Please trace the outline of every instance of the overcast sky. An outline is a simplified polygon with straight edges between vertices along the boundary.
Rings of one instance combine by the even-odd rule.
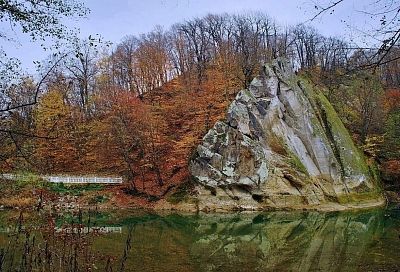
[[[273,18],[281,25],[293,25],[306,22],[315,14],[313,0],[130,0],[88,0],[83,2],[91,11],[87,18],[74,22],[69,22],[68,25],[76,25],[80,28],[82,37],[87,37],[94,34],[101,34],[104,39],[116,44],[126,35],[136,35],[150,31],[157,25],[161,25],[164,29],[168,29],[172,24],[196,17],[200,17],[210,13],[241,13],[255,11],[265,12]],[[323,34],[329,36],[344,36],[351,40],[351,33],[341,21],[345,20],[350,24],[355,23],[360,24],[361,18],[354,8],[355,3],[359,4],[363,0],[348,0],[338,7],[333,15],[326,14],[322,18],[311,23]],[[18,57],[22,62],[23,68],[33,72],[33,60],[43,60],[49,53],[44,52],[38,44],[31,43],[28,38],[18,33],[12,34],[18,42],[8,43],[3,41],[3,48],[12,56]],[[315,0],[319,2],[327,2],[323,0]]]

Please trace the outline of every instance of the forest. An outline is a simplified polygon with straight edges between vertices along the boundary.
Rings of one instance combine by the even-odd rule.
[[[163,197],[171,189],[190,180],[188,161],[202,138],[217,120],[224,119],[227,107],[238,92],[248,87],[253,78],[260,72],[261,65],[279,57],[289,59],[297,73],[323,89],[325,95],[333,105],[354,140],[367,158],[370,166],[378,169],[385,186],[399,186],[400,174],[400,67],[399,30],[381,46],[366,48],[356,47],[344,38],[326,37],[308,25],[283,26],[263,12],[238,14],[213,14],[180,22],[167,29],[157,25],[153,31],[136,36],[126,35],[119,44],[112,45],[97,36],[72,40],[42,62],[39,75],[9,73],[19,64],[12,61],[2,62],[0,105],[0,170],[5,173],[21,171],[43,174],[93,174],[122,176],[127,180],[125,192]]]
[[[0,0],[0,271],[63,271],[68,272],[91,271],[343,271],[400,271],[400,0],[167,0]]]

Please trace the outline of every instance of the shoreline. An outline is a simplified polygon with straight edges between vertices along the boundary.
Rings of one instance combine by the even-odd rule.
[[[94,210],[105,211],[126,210],[147,211],[152,212],[167,211],[189,213],[197,213],[201,212],[208,213],[265,212],[274,211],[310,211],[329,212],[353,210],[360,210],[381,207],[390,203],[400,203],[400,198],[390,196],[394,194],[398,196],[397,192],[386,191],[382,194],[367,198],[361,199],[354,199],[348,203],[329,202],[321,203],[317,205],[307,205],[300,203],[292,203],[292,205],[287,205],[275,206],[264,204],[257,205],[256,203],[220,200],[212,198],[195,195],[187,195],[183,196],[178,200],[169,196],[154,201],[153,199],[140,196],[134,196],[126,194],[117,188],[108,186],[99,188],[91,188],[85,187],[81,188],[76,192],[71,188],[67,191],[52,191],[49,189],[39,190],[27,187],[20,190],[6,192],[0,200],[0,210],[43,210],[60,212],[84,210]]]
[[[186,203],[176,204],[157,203],[155,207],[152,210],[158,211],[163,210],[189,212],[219,213],[253,212],[285,211],[309,211],[328,212],[360,210],[370,209],[375,208],[382,207],[389,204],[385,197],[371,201],[367,201],[358,203],[345,204],[333,203],[324,203],[324,204],[309,206],[311,205],[306,205],[287,207],[251,207],[247,208],[241,207],[233,207],[231,206],[226,208],[218,207],[209,208],[209,207],[200,208],[195,204]]]
[[[307,206],[307,205],[287,207],[271,207],[259,208],[227,207],[229,208],[216,207],[213,209],[206,209],[208,208],[199,209],[198,205],[193,203],[183,203],[173,204],[163,199],[151,206],[111,206],[105,205],[101,206],[77,205],[72,208],[67,208],[65,209],[61,208],[55,209],[46,205],[43,210],[63,212],[68,211],[68,210],[73,212],[79,210],[84,211],[95,210],[104,212],[117,210],[124,211],[157,213],[162,212],[172,212],[192,214],[204,213],[207,214],[223,214],[246,213],[278,212],[280,211],[289,212],[323,212],[321,213],[334,212],[359,211],[384,207],[391,203],[384,198],[373,201],[369,201],[365,202],[348,204],[330,203],[326,203],[319,205]],[[22,209],[18,207],[12,208],[4,208],[0,210],[33,210],[36,208],[26,209]]]

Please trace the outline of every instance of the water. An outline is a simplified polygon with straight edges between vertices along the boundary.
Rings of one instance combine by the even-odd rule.
[[[6,271],[212,271],[395,271],[400,269],[400,210],[392,208],[353,212],[330,213],[308,212],[280,212],[233,214],[210,214],[190,215],[168,214],[161,215],[142,212],[122,212],[69,214],[49,216],[35,213],[23,214],[23,221],[18,212],[0,212],[0,266]],[[76,230],[76,222],[84,228]],[[21,224],[10,224],[19,220]]]

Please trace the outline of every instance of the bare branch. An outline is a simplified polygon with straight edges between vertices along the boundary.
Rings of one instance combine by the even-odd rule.
[[[33,106],[33,105],[37,104],[38,97],[40,90],[41,85],[42,85],[51,72],[70,52],[68,52],[62,56],[49,68],[45,74],[41,79],[36,86],[36,88],[33,100],[32,102],[22,104],[10,107],[9,105],[4,109],[0,109],[0,112],[8,112],[12,111],[25,107]]]
[[[57,137],[53,137],[43,136],[32,134],[20,131],[4,129],[0,129],[0,133],[6,133],[16,135],[18,135],[31,138],[45,139],[52,140],[57,139]]]
[[[337,1],[336,1],[330,4],[329,6],[323,7],[315,5],[316,8],[319,9],[321,10],[311,18],[309,21],[313,21],[322,14],[326,12],[339,4],[345,0],[339,0]]]

